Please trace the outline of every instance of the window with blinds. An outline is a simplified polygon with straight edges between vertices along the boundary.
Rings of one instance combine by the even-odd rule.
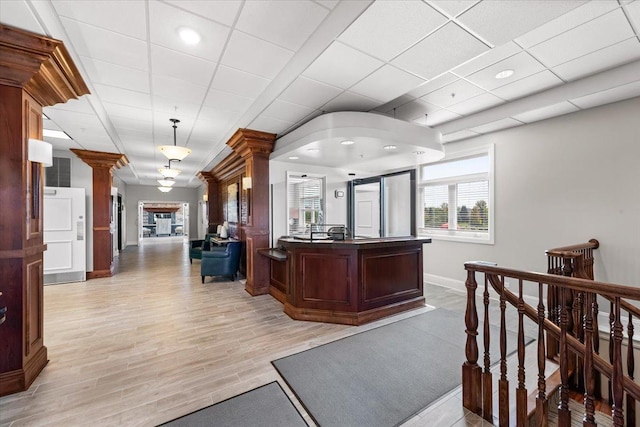
[[[420,234],[429,236],[436,239],[441,238],[449,240],[480,241],[493,244],[491,196],[493,169],[493,148],[471,155],[437,163],[424,165],[420,169],[420,186],[422,206],[422,223],[420,227]]]
[[[307,174],[287,173],[287,202],[288,222],[287,227],[289,235],[304,234],[309,234],[314,226],[324,224],[324,214],[325,206],[324,202],[325,186],[325,177],[321,176],[314,176]]]

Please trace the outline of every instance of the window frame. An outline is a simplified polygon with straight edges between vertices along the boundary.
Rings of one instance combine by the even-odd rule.
[[[493,143],[491,145],[470,150],[464,150],[447,154],[442,161],[418,165],[418,172],[417,195],[420,201],[417,205],[417,214],[416,219],[420,218],[420,224],[418,224],[418,235],[422,237],[428,237],[434,240],[452,241],[469,243],[490,244],[495,244],[494,234],[495,229],[494,154],[495,149]],[[484,180],[485,176],[488,181],[488,228],[487,232],[471,231],[448,229],[439,230],[424,227],[424,187],[439,185],[449,185],[449,198],[448,223],[457,228],[457,203],[451,204],[451,200],[456,200],[455,184]],[[485,173],[476,173],[443,178],[427,179],[423,176],[423,167],[435,164],[451,162],[488,155],[489,165],[489,171]]]
[[[293,208],[290,203],[290,185],[293,184],[292,179],[307,178],[316,179],[320,181],[319,197],[318,200],[320,204],[319,210],[322,214],[323,218],[326,217],[326,176],[324,175],[310,173],[287,171],[285,184],[286,192],[286,214],[285,216],[287,235],[300,235],[300,232],[292,233],[291,225],[289,221],[291,209]],[[313,211],[313,209],[307,209],[302,206],[297,206],[295,207],[298,211],[298,217],[299,219],[307,213]],[[298,202],[304,201],[310,199],[309,197],[298,198]]]

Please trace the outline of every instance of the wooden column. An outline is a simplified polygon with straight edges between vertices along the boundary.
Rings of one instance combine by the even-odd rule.
[[[220,196],[219,187],[220,181],[210,172],[202,171],[197,174],[198,178],[207,184],[207,190],[208,200],[207,204],[208,214],[208,224],[207,231],[216,233],[215,227],[223,222]]]
[[[270,271],[269,259],[258,254],[258,249],[269,248],[269,156],[272,151],[276,136],[275,134],[262,132],[246,129],[239,129],[230,139],[227,143],[245,162],[245,176],[252,178],[252,187],[246,197],[250,211],[247,216],[247,223],[244,229],[246,240],[247,265],[246,272],[246,282],[245,289],[252,295],[269,294]]]
[[[0,217],[2,236],[0,244],[0,307],[7,307],[5,321],[0,328],[0,396],[26,390],[47,364],[47,352],[43,338],[43,252],[47,249],[43,242],[43,165],[28,161],[28,138],[42,139],[42,107],[56,104],[90,93],[62,43],[62,42],[0,24],[0,204],[3,208]]]
[[[118,169],[129,163],[125,155],[117,153],[111,153],[74,149],[70,150],[93,169],[93,271],[87,273],[87,279],[113,276],[112,232],[110,227],[111,221],[111,201],[112,173],[114,168]]]

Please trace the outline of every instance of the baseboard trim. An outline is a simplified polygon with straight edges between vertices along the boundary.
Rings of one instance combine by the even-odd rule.
[[[465,281],[457,280],[446,277],[425,273],[423,273],[423,278],[424,282],[442,286],[462,291],[466,291]]]

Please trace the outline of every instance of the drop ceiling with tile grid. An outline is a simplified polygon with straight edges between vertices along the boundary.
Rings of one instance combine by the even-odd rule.
[[[45,109],[45,128],[65,131],[73,140],[45,137],[57,149],[77,148],[126,154],[131,164],[115,173],[128,184],[157,185],[158,169],[167,163],[157,146],[174,144],[170,118],[178,118],[177,143],[193,151],[178,167],[184,172],[176,179],[177,186],[194,187],[201,185],[194,174],[210,169],[230,153],[224,142],[239,128],[249,128],[283,135],[322,113],[341,111],[370,111],[438,130],[447,144],[467,138],[578,111],[640,95],[640,0],[607,0],[585,1],[561,0],[494,0],[372,1],[293,0],[199,1],[193,0],[64,1],[0,0],[0,22],[63,40],[91,90],[90,95]],[[303,147],[295,151],[277,150],[277,160],[293,155],[306,164],[322,164],[322,151],[355,150],[351,147],[316,144],[320,152]],[[390,154],[363,145],[355,148],[370,170],[385,170]],[[201,37],[200,44],[188,46],[176,34],[183,26],[195,30]],[[498,80],[497,73],[513,69],[513,75]]]

